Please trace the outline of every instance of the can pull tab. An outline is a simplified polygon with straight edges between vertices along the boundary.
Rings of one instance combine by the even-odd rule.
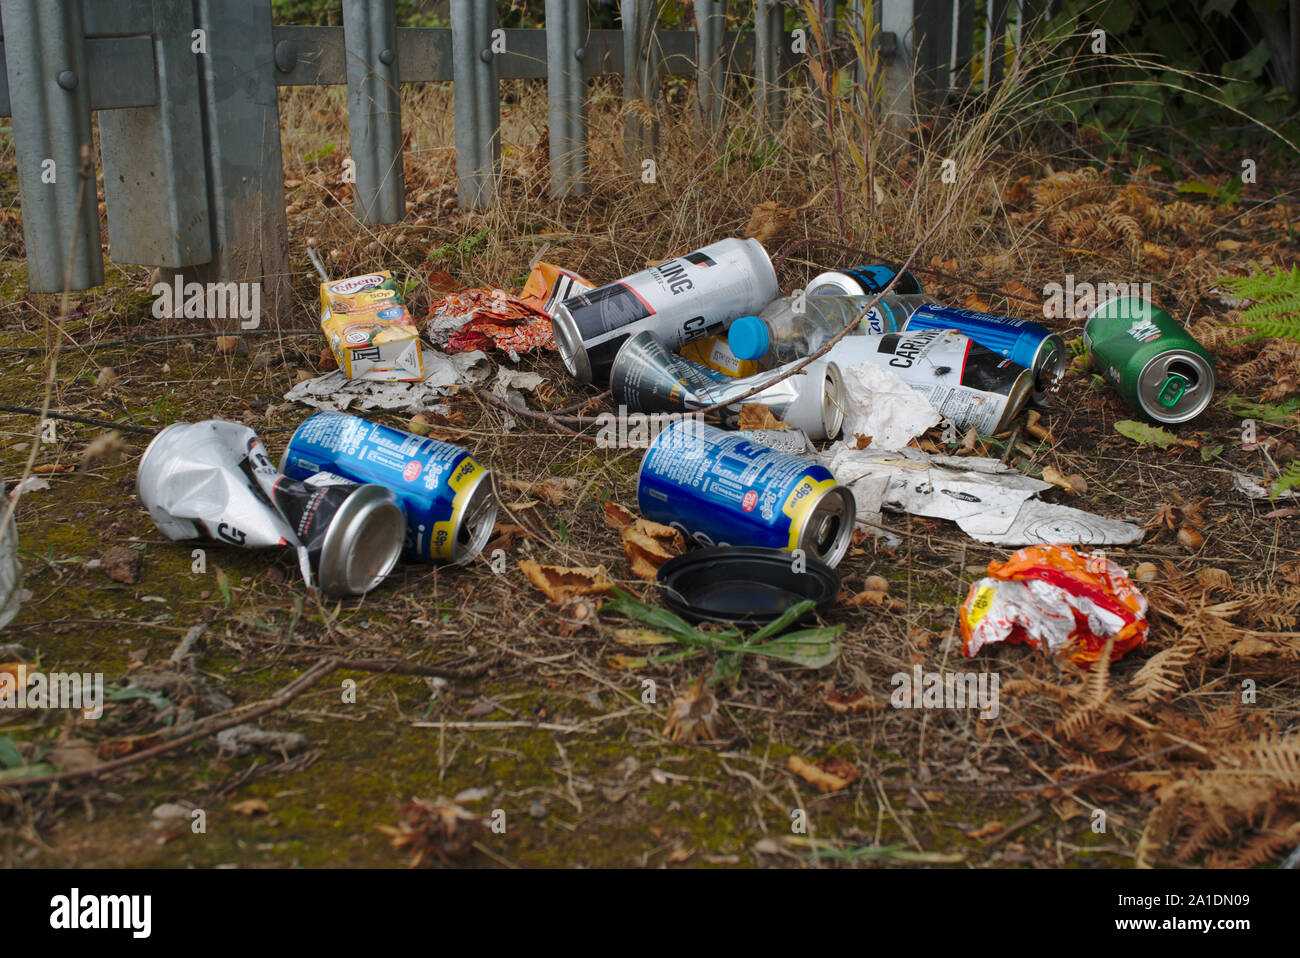
[[[1171,408],[1177,404],[1185,392],[1189,384],[1186,378],[1177,374],[1170,374],[1161,388],[1157,395],[1157,401],[1166,408]]]

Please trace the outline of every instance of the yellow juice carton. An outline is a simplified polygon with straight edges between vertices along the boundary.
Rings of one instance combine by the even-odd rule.
[[[761,370],[756,360],[741,360],[731,352],[725,336],[710,336],[693,340],[679,349],[680,355],[731,377],[746,377],[757,374]]]
[[[403,301],[391,271],[380,271],[333,281],[326,280],[320,284],[322,307],[321,326],[340,369],[350,378],[377,381],[418,381],[424,379],[419,332]]]

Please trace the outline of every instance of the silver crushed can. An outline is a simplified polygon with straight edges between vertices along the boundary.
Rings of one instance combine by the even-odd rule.
[[[729,401],[778,376],[788,365],[748,377],[734,378],[672,353],[650,332],[641,332],[625,341],[610,370],[610,384],[613,401],[633,412],[687,412]],[[723,408],[723,421],[735,425],[742,405],[754,404],[769,407],[775,417],[814,440],[833,439],[840,433],[844,417],[844,391],[840,368],[833,362],[821,360],[755,394]]]
[[[574,295],[556,307],[552,322],[556,342],[567,370],[582,382],[605,382],[619,348],[630,336],[648,330],[673,351],[696,339],[720,333],[736,318],[757,312],[778,295],[777,277],[767,252],[757,240],[728,238],[683,256],[675,257],[614,283]]]
[[[172,541],[203,538],[248,548],[288,547],[296,550],[304,582],[329,594],[359,595],[379,584],[397,561],[402,547],[405,519],[394,493],[381,485],[342,483],[314,485],[290,479],[276,469],[256,433],[245,425],[217,420],[194,423],[177,422],[163,429],[147,447],[137,471],[137,493],[159,530]]]

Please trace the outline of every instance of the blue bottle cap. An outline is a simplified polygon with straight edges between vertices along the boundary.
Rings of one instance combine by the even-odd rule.
[[[770,337],[766,323],[757,316],[743,316],[734,321],[728,330],[728,347],[737,358],[743,360],[757,360],[767,352],[770,345]]]

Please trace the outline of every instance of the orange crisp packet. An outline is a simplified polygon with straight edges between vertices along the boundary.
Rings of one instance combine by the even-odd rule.
[[[1147,601],[1134,585],[1126,571],[1103,554],[1084,555],[1067,546],[1045,545],[1021,549],[1002,563],[990,562],[987,576],[974,583],[958,614],[966,655],[975,656],[983,646],[1004,643],[1021,643],[1050,652],[1066,651],[1076,664],[1087,665],[1098,659],[1113,636],[1112,661],[1145,642],[1149,629],[1146,619]]]

